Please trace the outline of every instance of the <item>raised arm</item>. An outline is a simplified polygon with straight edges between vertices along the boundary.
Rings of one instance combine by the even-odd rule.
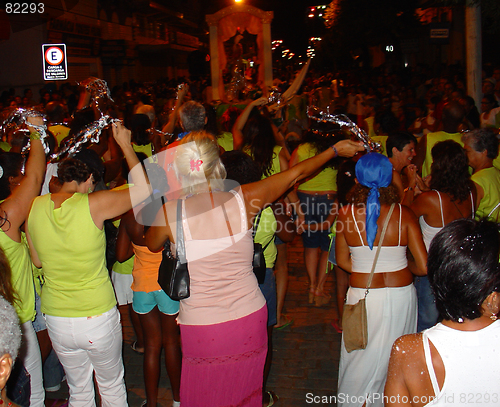
[[[178,89],[176,102],[173,110],[169,117],[169,121],[165,125],[162,130],[163,132],[173,134],[175,127],[179,114],[179,110],[182,105],[189,88],[187,85],[183,85]]]
[[[328,161],[336,156],[351,157],[364,149],[362,142],[354,142],[350,140],[342,140],[330,148],[312,158],[303,161],[287,170],[274,175],[258,182],[243,185],[242,189],[246,204],[247,214],[250,220],[266,205],[275,201],[297,182],[309,176]]]
[[[120,123],[113,124],[113,135],[116,141],[122,150],[130,170],[130,175],[133,186],[128,189],[95,192],[89,195],[89,199],[90,211],[95,224],[101,229],[105,219],[111,219],[124,213],[144,200],[150,195],[151,191],[150,185],[142,166],[139,161],[136,154],[131,145],[131,132]]]
[[[16,241],[20,241],[20,234],[19,227],[23,224],[27,217],[30,209],[31,202],[35,197],[39,195],[44,178],[46,163],[45,155],[43,146],[40,140],[40,135],[29,125],[31,143],[30,152],[25,168],[25,174],[18,187],[14,189],[12,193],[1,205],[3,212],[2,216],[6,216],[8,221],[3,224],[2,229],[10,238]],[[38,117],[29,117],[28,121],[36,125],[43,125],[42,119]]]
[[[242,132],[244,127],[253,108],[257,106],[261,106],[267,103],[268,99],[264,97],[255,100],[248,104],[238,118],[233,126],[232,132],[233,136],[233,143],[235,151],[243,147],[243,134]]]

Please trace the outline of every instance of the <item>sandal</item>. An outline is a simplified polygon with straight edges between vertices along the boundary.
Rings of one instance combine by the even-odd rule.
[[[143,347],[141,351],[140,349],[142,348],[138,348],[137,345],[137,340],[131,344],[131,349],[135,352],[141,355],[145,354],[144,353],[144,349]]]
[[[281,330],[293,324],[294,321],[293,318],[285,314],[281,314],[282,319],[286,320],[284,321],[286,322],[281,325],[277,326],[276,324],[274,327],[274,329],[279,330]]]
[[[337,333],[341,334],[342,332],[342,327],[340,325],[340,320],[338,319],[334,319],[331,323],[332,327],[334,328]]]
[[[329,295],[324,292],[316,291],[314,299],[315,303],[316,306],[319,307],[326,305],[330,302],[331,298],[331,295]]]
[[[279,399],[279,397],[272,391],[266,391],[266,393],[269,397],[269,401],[266,405],[266,401],[263,400],[263,407],[270,407],[277,403]]]

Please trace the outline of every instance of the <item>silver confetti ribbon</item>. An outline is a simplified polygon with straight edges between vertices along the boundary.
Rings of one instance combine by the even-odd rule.
[[[321,110],[315,106],[310,106],[307,110],[307,117],[318,122],[327,123],[334,123],[339,125],[339,126],[348,128],[359,140],[363,142],[365,149],[370,152],[380,152],[382,149],[381,145],[373,140],[371,138],[367,133],[349,119],[346,115],[342,114],[333,115],[327,111],[326,112]]]
[[[96,107],[103,116],[102,108],[101,110],[100,106],[102,100],[108,99],[113,102],[114,102],[110,95],[111,93],[106,81],[98,78],[91,77],[81,83],[81,85],[85,87],[85,90],[89,92],[91,95],[90,105],[93,101]]]
[[[47,141],[47,126],[45,122],[45,116],[40,112],[33,109],[17,108],[11,112],[8,117],[0,126],[0,133],[3,137],[7,129],[12,127],[17,128],[21,127],[23,125],[31,126],[34,130],[40,134],[40,139],[46,155],[51,151]],[[31,147],[31,141],[29,137],[29,130],[25,129],[19,129],[26,133],[27,142],[21,150],[21,154],[23,159],[20,173],[25,174],[25,168],[27,157]],[[28,122],[28,117],[41,117],[43,121],[43,125],[38,125]]]
[[[52,155],[50,160],[54,161],[72,156],[79,152],[87,142],[98,143],[99,141],[101,132],[110,125],[117,122],[121,122],[121,120],[112,118],[106,114],[97,120],[85,127],[72,138],[65,143],[61,148],[58,153]]]
[[[33,128],[40,134],[40,139],[44,148],[45,154],[49,154],[49,147],[46,141],[47,135],[46,131],[48,126],[45,123],[45,115],[38,111],[33,109],[17,108],[10,113],[8,117],[0,126],[0,131],[3,137],[7,128],[12,127],[19,127],[24,124]],[[44,122],[42,125],[36,125],[29,122],[28,119],[30,117],[41,117]],[[27,143],[23,148],[21,154],[26,155],[30,148],[30,142],[29,138]],[[29,131],[25,130],[28,137],[29,137]]]
[[[72,156],[79,152],[88,142],[97,143],[99,142],[102,131],[113,123],[121,121],[104,114],[102,110],[102,105],[107,100],[113,101],[110,95],[110,91],[106,81],[98,78],[91,77],[80,83],[91,95],[89,105],[95,104],[96,109],[100,112],[101,117],[81,130],[73,137],[69,140],[60,148],[58,153],[54,154],[50,157],[52,162],[68,157]]]
[[[282,95],[278,90],[277,88],[273,88],[269,95],[268,101],[267,104],[269,105],[276,104],[276,108],[281,108],[285,106],[285,101]]]

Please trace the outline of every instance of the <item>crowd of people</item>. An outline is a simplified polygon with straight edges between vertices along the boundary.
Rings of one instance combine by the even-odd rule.
[[[1,393],[21,406],[43,406],[49,375],[44,368],[52,357],[69,384],[69,406],[95,406],[94,374],[102,406],[127,406],[122,355],[122,331],[117,307],[128,307],[137,339],[131,349],[144,355],[145,406],[157,405],[161,348],[172,389],[173,406],[271,406],[280,399],[266,384],[272,362],[272,332],[294,324],[293,315],[283,312],[288,282],[287,245],[299,233],[303,242],[309,305],[328,307],[333,294],[337,299],[339,316],[333,323],[337,332],[343,332],[342,307],[366,299],[368,342],[366,348],[349,352],[342,341],[337,392],[362,397],[377,394],[433,397],[437,405],[462,386],[476,392],[485,390],[484,381],[500,378],[500,370],[475,367],[475,381],[463,382],[454,370],[466,373],[470,362],[453,341],[463,342],[472,349],[477,341],[491,341],[499,329],[500,279],[498,270],[500,198],[500,171],[498,131],[500,127],[500,68],[484,74],[481,114],[467,94],[460,73],[450,68],[447,75],[432,78],[423,67],[411,73],[389,74],[374,71],[361,80],[349,72],[319,76],[310,72],[302,87],[284,107],[275,110],[267,96],[231,104],[210,100],[204,81],[164,80],[149,84],[131,82],[114,87],[109,98],[97,106],[86,80],[77,88],[64,84],[57,90],[42,90],[39,103],[28,88],[22,98],[7,90],[0,98],[4,121],[16,107],[32,108],[46,114],[47,137],[40,135],[41,117],[28,116],[27,123],[4,127],[0,156],[0,267],[5,268],[0,294],[15,308],[25,343],[17,362],[24,368],[12,375],[6,391],[28,385],[30,392]],[[175,254],[177,240],[184,239],[190,279],[190,297],[177,301],[170,299],[156,281],[163,251],[169,244]],[[333,120],[315,117],[308,105],[332,114],[345,114],[380,146],[377,152],[366,152],[363,142]],[[95,141],[84,143],[67,158],[67,147],[103,114],[116,119]],[[258,282],[253,271],[254,243],[262,246],[266,269],[264,282]],[[485,364],[497,359],[494,346],[487,346],[479,354]],[[330,264],[335,267],[336,293],[326,290]],[[292,78],[284,75],[275,81],[277,92],[284,92]],[[0,340],[0,352],[15,360],[17,351]],[[48,144],[52,153],[64,152],[62,159],[50,162],[43,147]],[[413,362],[425,381],[413,386],[416,370],[407,368]],[[363,406],[359,398],[338,405]],[[427,403],[395,403],[385,400],[386,404],[422,406]],[[20,154],[29,138],[29,154]]]

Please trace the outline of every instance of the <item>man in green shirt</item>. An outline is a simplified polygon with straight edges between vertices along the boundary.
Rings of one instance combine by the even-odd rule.
[[[462,135],[462,140],[469,160],[469,164],[473,169],[473,174],[471,178],[475,183],[477,190],[476,215],[476,220],[485,217],[498,223],[500,216],[500,171],[493,166],[493,160],[498,156],[499,142],[495,132],[489,129],[478,129]]]

